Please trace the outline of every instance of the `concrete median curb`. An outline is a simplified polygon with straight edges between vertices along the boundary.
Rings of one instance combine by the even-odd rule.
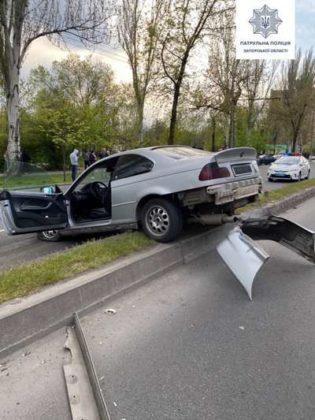
[[[269,203],[259,208],[246,212],[242,213],[242,218],[257,217],[261,217],[273,215],[277,215],[286,211],[294,207],[315,196],[315,187],[310,187],[303,190],[293,194],[278,201]]]
[[[159,244],[148,250],[138,252],[128,257],[123,258],[100,269],[95,270],[46,288],[38,293],[0,305],[0,358],[57,328],[70,323],[74,312],[86,311],[91,310],[105,300],[140,284],[153,279],[182,264],[187,263],[204,254],[213,251],[231,228],[231,224],[207,230],[203,233],[195,235],[174,243],[165,245]],[[315,195],[315,187],[311,187],[278,201],[257,209],[242,214],[242,218],[266,216],[283,212],[299,204]]]
[[[171,244],[160,244],[146,250],[121,259],[101,269],[94,270],[71,279],[46,288],[40,292],[23,298],[10,301],[0,306],[0,358],[19,348],[57,328],[70,323],[74,312],[86,311],[94,308],[106,299],[135,286],[155,278],[180,265],[188,262],[207,252],[213,251],[218,243],[231,227],[226,225],[218,227]]]

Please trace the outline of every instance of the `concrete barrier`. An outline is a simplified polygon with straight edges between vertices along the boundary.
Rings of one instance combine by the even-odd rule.
[[[151,280],[180,265],[188,262],[207,252],[215,252],[216,245],[222,240],[231,226],[226,225],[206,230],[202,233],[171,244],[160,244],[146,250],[121,259],[101,269],[94,270],[71,279],[46,288],[40,292],[23,298],[10,301],[0,306],[0,357],[5,355],[61,326],[70,324],[74,312],[86,311],[91,310],[108,298],[125,291],[142,283]]]

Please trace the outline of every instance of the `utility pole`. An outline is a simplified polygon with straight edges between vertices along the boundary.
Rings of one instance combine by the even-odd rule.
[[[311,137],[310,154],[310,159],[313,154],[313,147],[314,137],[315,121],[315,112],[313,109],[312,114],[311,131]]]

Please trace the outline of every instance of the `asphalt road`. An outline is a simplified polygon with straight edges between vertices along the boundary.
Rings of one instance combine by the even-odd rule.
[[[315,335],[315,266],[276,243],[265,241],[263,245],[272,257],[258,275],[254,285],[253,302],[249,301],[247,294],[215,253],[203,257],[122,296],[113,299],[84,318],[82,322],[92,353],[100,382],[113,420],[181,419],[238,420],[310,420],[314,418],[315,406],[315,353],[314,349]],[[61,368],[65,355],[61,348],[65,339],[65,330],[63,329],[15,353],[0,363],[0,397],[1,419],[31,419],[40,418],[60,420],[69,418],[66,401]],[[315,230],[314,205],[313,199],[284,215]],[[115,315],[107,315],[106,308],[115,308]]]
[[[206,256],[108,304],[117,311],[115,316],[105,315],[103,307],[86,317],[83,325],[92,344],[94,360],[99,376],[103,378],[102,387],[114,419],[187,419],[236,420],[313,419],[315,410],[315,372],[313,368],[315,361],[314,343],[315,339],[315,266],[277,244],[265,241],[265,248],[272,257],[260,273],[254,284],[254,299],[251,303],[242,288],[215,254]],[[314,206],[314,199],[285,215],[315,230]]]
[[[3,227],[0,218],[0,269],[12,267],[19,263],[32,260],[32,259],[45,256],[55,252],[61,251],[72,247],[79,243],[81,243],[88,239],[91,239],[91,236],[71,237],[64,239],[57,243],[51,243],[39,241],[35,234],[14,236],[10,237],[3,231]],[[268,182],[266,177],[268,166],[263,165],[259,167],[264,181],[264,190],[268,191],[279,188],[288,184],[285,182],[274,182],[272,183]],[[315,177],[315,162],[312,163],[311,177]]]

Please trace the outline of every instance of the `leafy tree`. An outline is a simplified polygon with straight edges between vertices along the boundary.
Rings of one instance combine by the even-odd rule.
[[[218,0],[201,0],[197,1],[189,0],[174,0],[167,3],[167,12],[159,30],[160,44],[160,54],[164,77],[171,83],[172,89],[172,106],[168,144],[174,144],[178,105],[184,80],[187,75],[187,68],[190,56],[195,47],[201,40],[208,23],[212,16],[219,12],[222,3]]]
[[[156,71],[156,54],[158,38],[158,30],[163,10],[164,0],[122,0],[122,3],[118,30],[120,43],[127,55],[132,72],[133,87],[137,109],[139,138],[141,144],[143,141],[143,129],[144,109],[145,101],[151,81]]]
[[[280,115],[283,120],[287,120],[291,127],[292,151],[296,150],[297,141],[305,120],[313,102],[314,94],[315,70],[315,59],[311,50],[303,57],[300,49],[297,54],[296,59],[291,61],[283,66],[282,81],[282,89],[280,105]]]
[[[19,112],[20,100],[20,70],[26,54],[31,44],[40,37],[47,37],[54,41],[65,41],[77,38],[83,42],[95,42],[103,41],[108,34],[107,21],[112,9],[111,4],[102,0],[91,0],[87,2],[83,0],[70,0],[66,1],[60,0],[2,0],[0,4],[0,67],[4,82],[4,89],[7,100],[8,136],[7,154],[9,159],[16,159],[20,150],[20,116]]]

